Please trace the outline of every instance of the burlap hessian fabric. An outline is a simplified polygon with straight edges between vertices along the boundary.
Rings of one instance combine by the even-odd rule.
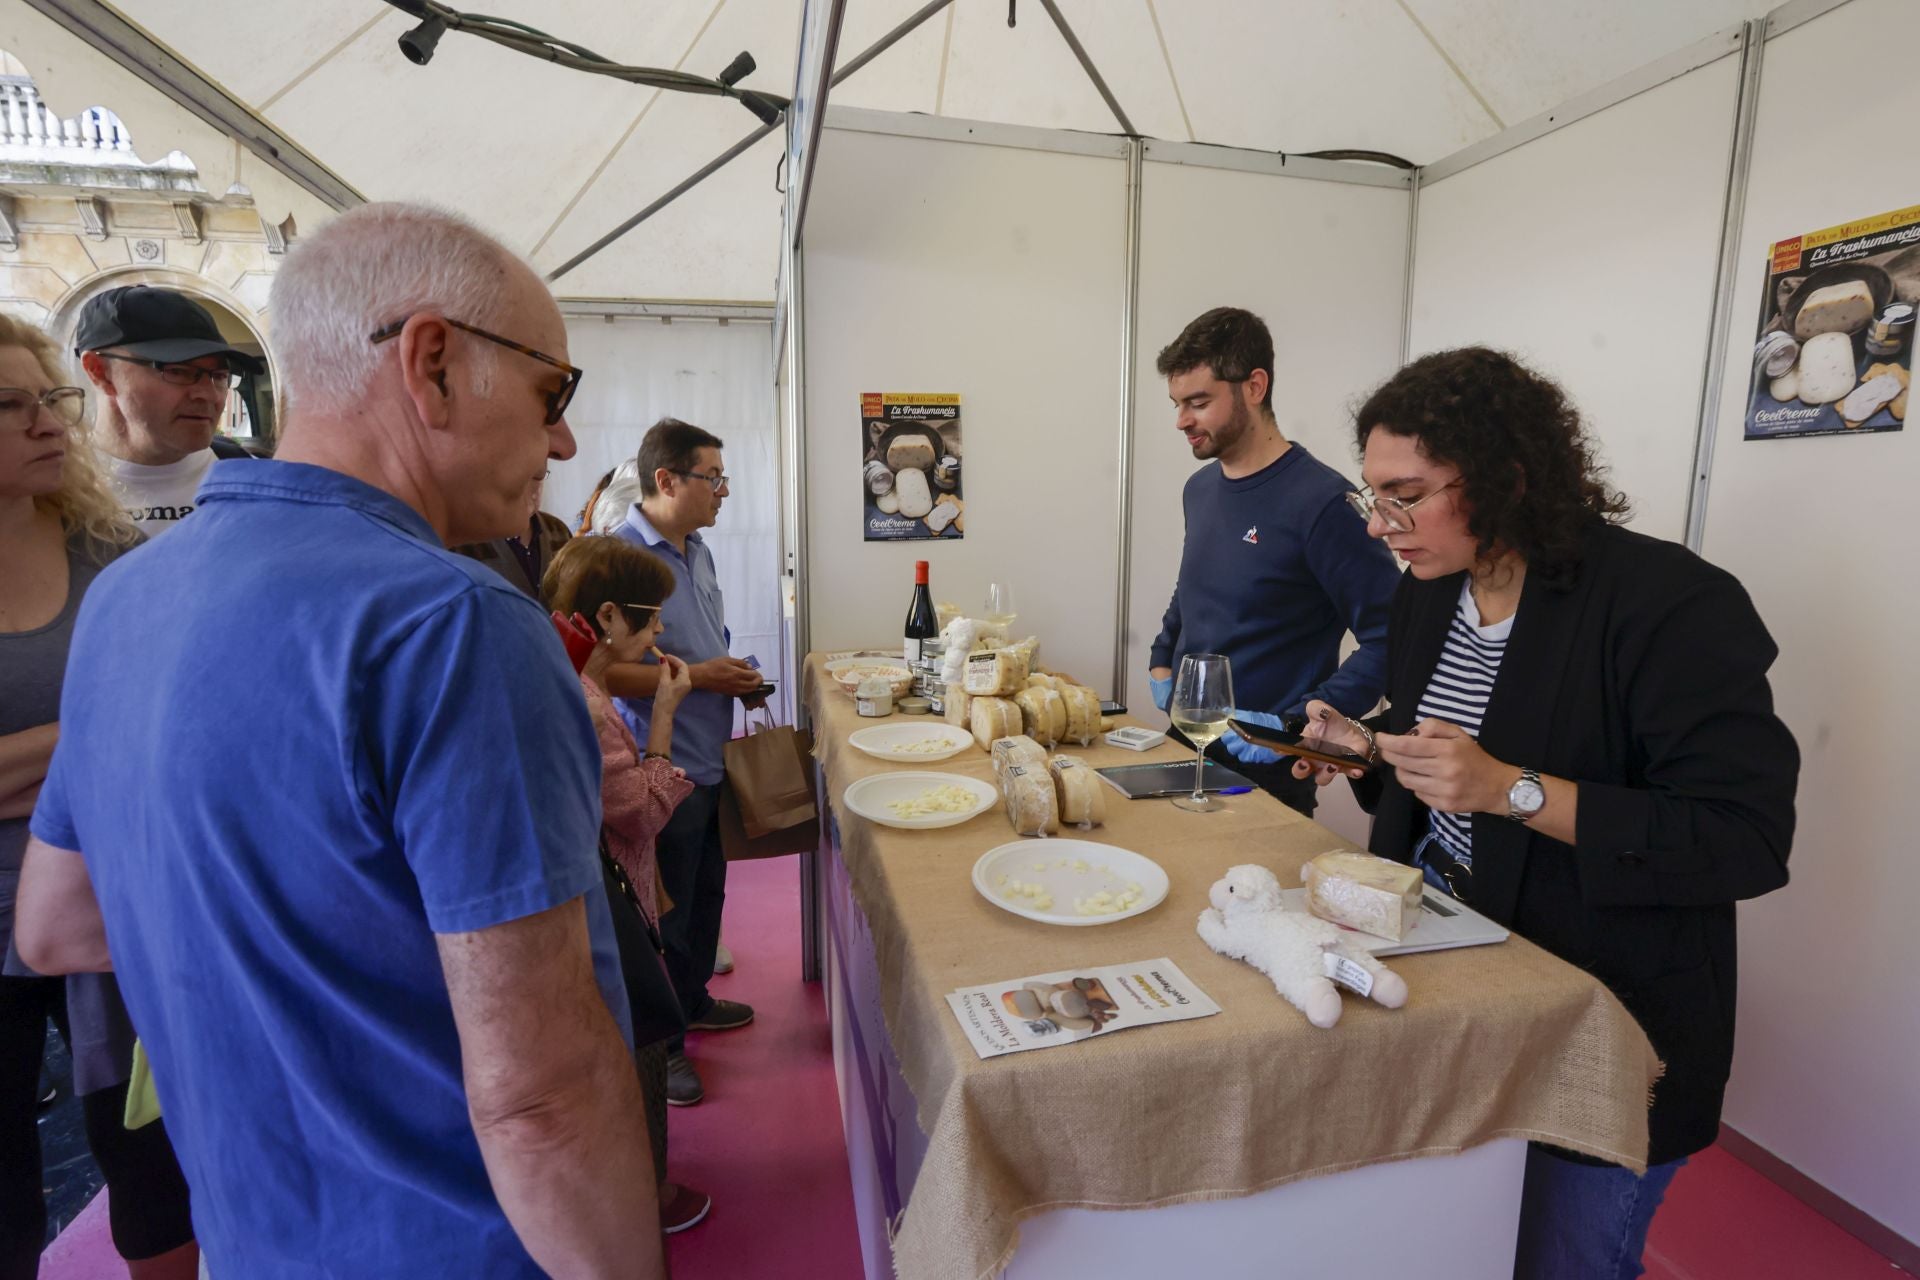
[[[1316,1030],[1254,968],[1212,953],[1194,931],[1211,885],[1231,864],[1259,862],[1292,886],[1305,859],[1347,842],[1258,792],[1230,798],[1226,813],[1190,814],[1162,800],[1126,801],[1112,793],[1105,827],[1066,833],[1150,855],[1171,877],[1169,898],[1146,915],[1100,927],[1068,928],[1027,921],[986,902],[971,887],[971,866],[984,851],[1015,838],[999,809],[956,827],[925,832],[879,828],[843,808],[846,786],[877,771],[921,767],[992,779],[989,757],[975,749],[937,765],[890,765],[850,747],[847,736],[867,724],[812,656],[803,689],[854,895],[872,930],[887,1030],[930,1142],[893,1245],[902,1280],[991,1277],[1013,1257],[1021,1219],[1058,1208],[1132,1209],[1231,1197],[1370,1163],[1453,1153],[1502,1136],[1544,1140],[1642,1171],[1646,1154],[1648,1094],[1660,1064],[1636,1022],[1596,980],[1518,937],[1500,945],[1400,957],[1388,962],[1409,983],[1409,1004],[1394,1012],[1349,995],[1338,1026]],[[1220,1015],[982,1061],[970,1049],[943,998],[955,988],[1071,968],[1165,957],[1222,1007]],[[1102,744],[1068,750],[1097,766],[1192,757],[1171,744],[1142,755]]]

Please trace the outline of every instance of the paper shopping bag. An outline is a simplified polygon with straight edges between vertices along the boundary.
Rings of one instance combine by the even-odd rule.
[[[769,711],[766,724],[755,725],[752,713],[748,715],[746,736],[728,741],[722,752],[727,783],[721,797],[723,844],[731,823],[737,819],[739,838],[752,845],[772,841],[773,847],[728,852],[729,858],[767,856],[813,847],[818,838],[818,810],[814,794],[810,736],[791,727],[774,724]]]

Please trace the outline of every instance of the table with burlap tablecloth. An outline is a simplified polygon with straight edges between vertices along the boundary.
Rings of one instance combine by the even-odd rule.
[[[1124,1209],[1233,1197],[1374,1162],[1454,1153],[1499,1137],[1537,1139],[1643,1170],[1649,1092],[1660,1065],[1636,1022],[1595,979],[1516,936],[1499,945],[1396,957],[1388,962],[1409,984],[1408,1005],[1391,1011],[1349,995],[1337,1027],[1314,1029],[1255,968],[1214,954],[1194,931],[1211,885],[1231,864],[1261,863],[1292,885],[1304,860],[1348,842],[1259,792],[1229,798],[1226,812],[1191,814],[1164,800],[1110,800],[1105,826],[1073,835],[1147,854],[1168,872],[1169,897],[1147,914],[1102,926],[1070,929],[1023,919],[986,902],[971,886],[971,868],[982,852],[1014,838],[1001,808],[945,830],[882,829],[843,807],[846,786],[875,772],[919,767],[992,779],[989,756],[975,749],[935,765],[891,765],[848,745],[848,734],[867,725],[815,655],[806,664],[803,689],[854,898],[870,925],[886,1028],[929,1144],[893,1244],[901,1278],[989,1277],[1012,1258],[1021,1219],[1059,1208]],[[1223,1010],[1218,1016],[1141,1028],[1076,1044],[979,1060],[944,1001],[958,987],[1168,956]],[[1098,767],[1192,756],[1171,743],[1141,754],[1101,744],[1068,750]]]

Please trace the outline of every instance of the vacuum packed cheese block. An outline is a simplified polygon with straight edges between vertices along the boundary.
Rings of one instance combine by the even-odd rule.
[[[1028,687],[1018,692],[1013,699],[1021,710],[1026,734],[1043,745],[1051,747],[1057,743],[1064,729],[1064,706],[1058,693],[1048,688],[1040,687]],[[1054,710],[1059,709],[1059,727],[1056,731]]]
[[[1016,730],[1015,733],[993,741],[989,748],[995,773],[1002,773],[1014,764],[1031,765],[1044,767],[1048,759],[1046,750],[1040,743]]]
[[[1816,289],[1807,298],[1798,311],[1794,325],[1795,336],[1803,342],[1818,335],[1829,333],[1850,334],[1859,330],[1874,316],[1874,304],[1872,294],[1867,284],[1861,281],[1849,281]]]
[[[888,446],[886,458],[887,466],[897,472],[906,469],[920,469],[933,467],[936,463],[936,454],[931,442],[927,437],[917,434],[906,434],[896,439]]]
[[[1011,701],[993,697],[972,697],[970,708],[970,727],[976,742],[982,750],[989,750],[995,740],[1021,733],[1022,724],[1020,709]]]
[[[1818,405],[1843,399],[1856,385],[1856,364],[1850,337],[1841,333],[1822,333],[1810,339],[1803,346],[1798,369],[1799,397],[1803,402]]]
[[[1029,668],[1028,659],[1017,650],[1004,648],[972,654],[968,657],[963,683],[964,690],[969,694],[1002,697],[1010,696],[1025,687]]]
[[[1059,691],[1066,711],[1066,722],[1061,740],[1084,746],[1093,743],[1099,734],[1101,717],[1099,696],[1092,690],[1083,686],[1069,685]]]
[[[1105,785],[1090,767],[1077,757],[1061,755],[1053,757],[1048,764],[1057,792],[1060,819],[1063,824],[1089,827],[1103,824],[1105,815]]]
[[[1057,833],[1059,829],[1058,807],[1053,781],[1045,764],[1010,764],[1000,772],[1000,780],[1010,822],[1016,834],[1023,836],[1043,836]]]
[[[1049,688],[1053,687],[1051,676],[1041,673],[1029,673],[1026,682],[1026,688]]]
[[[1309,911],[1320,918],[1398,942],[1418,923],[1423,881],[1422,871],[1406,864],[1358,852],[1336,851],[1320,854],[1302,868],[1302,879],[1306,886]]]
[[[933,505],[932,494],[924,473],[908,467],[897,472],[894,492],[899,505],[899,514],[916,519],[924,518],[931,512]]]
[[[947,723],[971,729],[971,708],[972,696],[955,687],[948,687],[943,695],[944,718]]]

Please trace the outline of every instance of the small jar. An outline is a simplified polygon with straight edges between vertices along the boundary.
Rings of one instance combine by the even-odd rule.
[[[910,695],[900,699],[897,704],[897,708],[901,713],[918,715],[927,714],[931,711],[931,703],[929,698],[916,695]]]
[[[1886,307],[1869,326],[1864,343],[1865,350],[1872,355],[1886,357],[1896,355],[1906,344],[1912,333],[1915,322],[1915,307],[1904,303],[1895,303]]]
[[[893,712],[893,681],[882,677],[870,677],[860,682],[855,691],[856,712],[859,716],[875,718],[890,716]]]

